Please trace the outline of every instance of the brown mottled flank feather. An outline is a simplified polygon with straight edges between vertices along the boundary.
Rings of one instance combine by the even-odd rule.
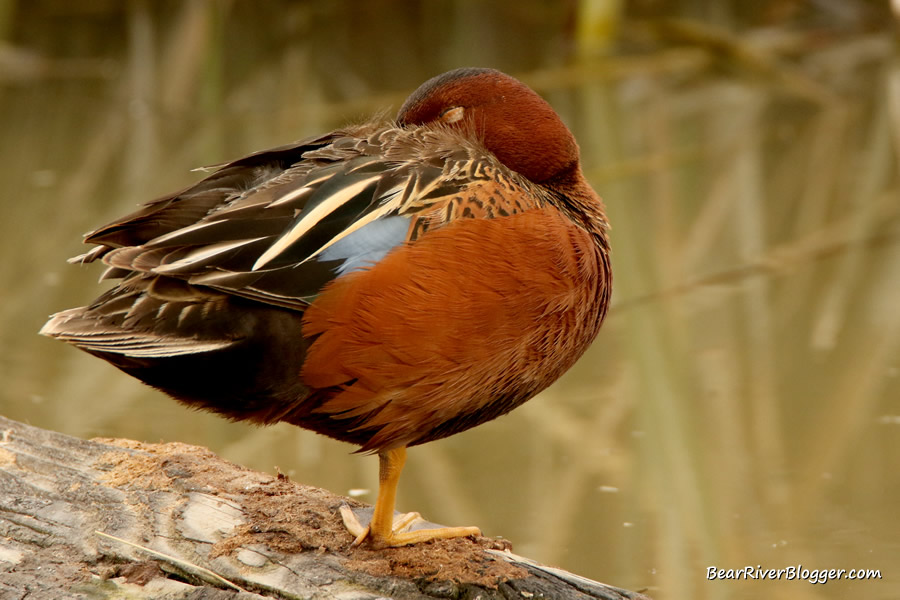
[[[595,337],[608,307],[611,280],[604,208],[581,174],[575,140],[544,101],[513,79],[488,70],[455,71],[426,83],[405,104],[396,123],[369,123],[254,154],[226,164],[201,181],[87,235],[86,241],[98,246],[73,261],[102,261],[109,267],[105,277],[122,280],[90,305],[55,314],[41,332],[71,343],[192,406],[215,411],[231,418],[270,423],[283,420],[379,452],[445,437],[504,414],[549,385],[573,364]]]

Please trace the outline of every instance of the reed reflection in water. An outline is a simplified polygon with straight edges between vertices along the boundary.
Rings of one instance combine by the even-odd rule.
[[[430,75],[464,64],[494,66],[518,76],[549,98],[580,140],[589,179],[606,200],[613,225],[615,293],[609,320],[591,351],[558,384],[509,416],[448,440],[413,449],[401,487],[400,508],[412,506],[444,524],[479,524],[487,534],[507,536],[520,554],[660,598],[733,598],[768,595],[789,598],[898,597],[900,478],[900,218],[900,74],[890,32],[842,33],[788,26],[768,33],[742,23],[740,36],[712,21],[603,21],[587,23],[577,4],[425,2],[405,11],[385,10],[386,3],[200,2],[166,5],[138,1],[86,11],[47,1],[20,5],[6,34],[17,66],[0,73],[3,202],[0,206],[0,376],[0,413],[37,425],[85,437],[101,435],[202,444],[241,464],[271,472],[276,464],[294,479],[340,492],[377,486],[372,458],[347,456],[353,448],[286,426],[258,429],[189,411],[93,358],[35,335],[48,314],[95,298],[97,270],[67,266],[64,259],[80,252],[79,234],[141,203],[196,180],[190,169],[310,135],[398,106],[407,93]],[[782,568],[800,563],[807,568],[881,568],[881,581],[798,582],[706,581],[707,566]],[[612,55],[591,54],[600,30],[639,50]]]

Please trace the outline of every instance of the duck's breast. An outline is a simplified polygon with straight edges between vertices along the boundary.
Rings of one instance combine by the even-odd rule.
[[[594,338],[602,320],[608,281],[606,259],[589,234],[556,209],[546,206],[495,219],[460,219],[426,234],[412,244],[396,249],[370,268],[349,273],[328,285],[304,315],[304,337],[311,340],[301,379],[309,388],[330,390],[327,398],[306,418],[317,423],[314,429],[360,444],[365,451],[416,444],[452,434],[504,414],[552,383],[575,362]],[[354,429],[345,432],[347,419],[354,420]]]

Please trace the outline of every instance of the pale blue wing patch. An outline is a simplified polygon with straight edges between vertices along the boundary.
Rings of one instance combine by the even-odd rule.
[[[338,275],[342,275],[352,271],[371,266],[379,261],[393,249],[406,241],[411,220],[403,216],[392,216],[375,220],[331,244],[317,255],[317,260],[326,261],[338,260],[343,262],[335,269]]]

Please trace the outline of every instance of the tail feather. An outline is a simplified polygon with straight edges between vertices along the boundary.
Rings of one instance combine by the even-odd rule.
[[[310,393],[299,377],[305,358],[307,344],[302,331],[302,313],[257,303],[175,280],[151,275],[134,277],[107,292],[90,306],[71,309],[52,315],[40,331],[42,335],[58,339],[105,360],[117,368],[193,407],[209,409],[231,418],[266,423],[276,422],[302,405]]]
[[[117,326],[93,315],[87,307],[80,307],[54,314],[42,328],[39,333],[71,344],[83,350],[94,353],[106,354],[110,353],[134,357],[173,357],[225,349],[234,344],[235,340],[206,340],[189,337],[177,337],[170,335],[162,335],[149,331],[143,332],[126,329]]]

